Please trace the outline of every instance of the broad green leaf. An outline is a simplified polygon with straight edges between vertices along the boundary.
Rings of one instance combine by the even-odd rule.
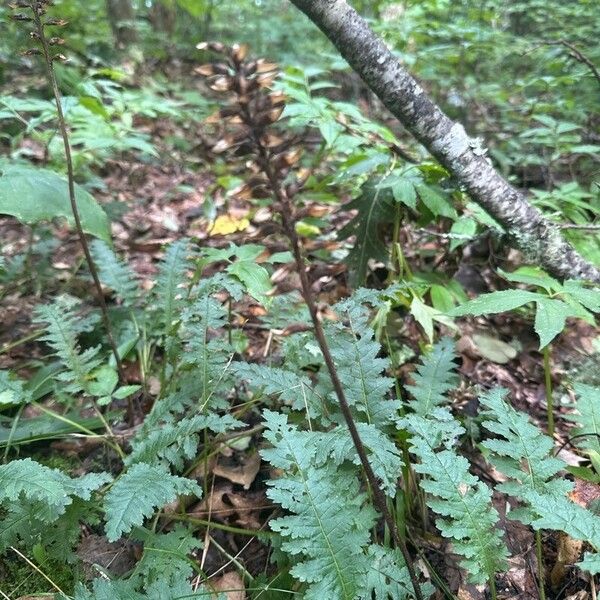
[[[450,311],[450,316],[460,316],[469,315],[478,316],[486,314],[506,312],[535,301],[547,299],[544,295],[523,290],[505,290],[482,295]]]
[[[561,284],[555,279],[546,274],[544,271],[536,267],[524,266],[511,273],[499,270],[499,273],[506,279],[514,283],[518,283],[545,288],[548,292],[559,291],[562,289]]]
[[[62,217],[73,227],[74,221],[70,204],[67,181],[52,171],[19,166],[11,166],[3,169],[0,179],[0,214],[11,215],[27,225]],[[76,198],[83,229],[87,233],[110,243],[110,231],[108,218],[104,211],[92,196],[80,186],[76,186]]]
[[[445,287],[438,284],[433,284],[430,289],[431,303],[436,310],[446,313],[452,310],[456,303],[453,294]]]
[[[438,192],[428,185],[423,184],[419,184],[415,187],[418,194],[425,206],[436,216],[441,216],[453,219],[457,219],[457,213],[451,204]]]
[[[122,386],[116,389],[112,395],[115,399],[120,400],[125,398],[129,396],[138,391],[142,387],[139,385],[125,385],[127,386]]]
[[[271,290],[272,286],[268,271],[260,265],[249,261],[237,261],[227,267],[227,271],[239,279],[246,287],[248,293],[257,300],[263,304],[267,304],[267,300],[266,294]]]
[[[600,313],[600,290],[597,288],[585,288],[580,281],[574,280],[568,280],[564,282],[564,291],[566,292],[581,304],[591,311],[593,312]]]
[[[89,383],[88,390],[91,395],[99,397],[110,395],[118,384],[118,375],[115,369],[107,365],[103,365],[96,370],[93,374],[95,380]]]
[[[473,238],[477,230],[477,222],[472,218],[463,216],[452,224],[450,231],[451,236],[454,235],[457,237],[450,237],[450,251],[454,250],[458,247],[466,243]]]
[[[540,339],[540,350],[548,345],[555,337],[561,333],[564,328],[567,316],[575,316],[573,310],[570,306],[559,300],[546,298],[536,300],[537,307],[535,319],[534,328]]]
[[[416,209],[416,191],[412,181],[409,179],[399,178],[392,186],[392,191],[395,201],[404,204],[412,209]]]
[[[432,309],[426,305],[416,296],[411,303],[410,312],[418,323],[420,324],[430,342],[433,341],[433,318],[431,312]]]

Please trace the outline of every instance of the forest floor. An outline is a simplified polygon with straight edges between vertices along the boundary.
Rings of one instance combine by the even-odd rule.
[[[112,232],[116,248],[146,282],[151,280],[166,243],[188,235],[199,245],[221,247],[230,244],[261,243],[274,253],[287,249],[285,241],[272,229],[273,217],[267,204],[258,209],[247,202],[232,202],[214,188],[215,175],[208,164],[189,168],[165,151],[159,162],[144,163],[125,157],[107,162],[100,174],[106,190],[96,194],[112,217]],[[254,535],[243,535],[239,530],[267,530],[269,521],[278,510],[265,496],[267,473],[254,449],[262,445],[259,423],[250,419],[247,426],[256,430],[246,446],[215,455],[203,476],[210,482],[203,500],[188,508],[189,516],[215,525],[208,528],[212,540],[198,556],[199,567],[212,576],[217,590],[240,587],[236,561],[255,577],[269,570],[270,548]],[[543,361],[531,323],[515,314],[460,320],[457,347],[462,384],[453,397],[453,409],[464,416],[465,427],[476,426],[476,389],[499,385],[510,390],[513,403],[544,428],[546,413]],[[62,290],[77,295],[89,288],[89,282],[76,275],[83,259],[74,233],[57,225],[54,231],[60,243],[46,255],[38,243],[28,261],[48,261],[51,277],[43,285],[27,275],[0,297],[0,368],[15,370],[24,375],[45,350],[30,319],[35,305]],[[557,408],[556,446],[567,464],[578,467],[583,460],[569,448],[568,403],[573,400],[560,385],[566,374],[600,378],[595,360],[597,329],[573,320],[552,349],[552,381],[560,401]],[[328,219],[329,227],[319,241],[306,240],[306,251],[312,255],[311,279],[325,319],[328,305],[345,296],[349,288],[346,267],[331,256],[346,243],[336,240],[335,233],[349,218],[342,208],[314,201],[307,209]],[[505,518],[509,508],[501,498],[495,499],[512,557],[509,571],[499,579],[499,598],[538,598],[534,536],[528,528]],[[99,461],[105,462],[104,450],[93,441],[59,433],[53,440],[28,440],[25,428],[18,450],[50,464],[67,464],[70,472],[80,474]],[[244,355],[252,362],[278,355],[281,338],[308,326],[305,322],[292,323],[284,330],[268,328],[260,319],[265,309],[248,299],[233,305],[234,323],[249,339]],[[127,572],[139,557],[136,545],[126,540],[111,543],[90,531],[85,533],[77,553],[85,566],[102,565],[114,576]],[[447,552],[447,543],[440,537],[422,533],[416,524],[414,533],[426,548],[429,559],[462,600],[485,598],[483,591],[466,584],[456,556]],[[543,555],[547,572],[556,578],[556,598],[585,599],[588,582],[577,579],[567,564],[562,573],[556,550],[561,542],[550,532],[543,538]],[[418,326],[411,318],[399,314],[398,343],[406,349],[408,359],[395,374],[402,385],[409,383],[423,339]],[[31,230],[8,219],[1,219],[0,234],[7,257],[25,254],[32,241]],[[301,287],[292,264],[278,266],[273,275],[274,294],[288,293]],[[165,120],[139,122],[138,126],[150,132],[158,147],[175,125]],[[468,264],[476,279],[490,283],[490,268],[484,263]],[[222,232],[215,231],[214,220],[207,218],[203,205],[209,196],[221,221]],[[482,480],[498,483],[499,474],[483,463],[474,463]],[[127,364],[128,383],[138,383],[141,377],[135,363]],[[138,424],[116,426],[115,433],[127,439]],[[22,423],[43,415],[30,407],[21,415]],[[14,571],[6,562],[0,562],[0,581]],[[508,346],[519,349],[514,358],[502,353]],[[581,494],[599,493],[583,485],[575,491]],[[25,594],[26,585],[13,588],[14,597]],[[242,599],[244,595],[228,595],[232,599]]]

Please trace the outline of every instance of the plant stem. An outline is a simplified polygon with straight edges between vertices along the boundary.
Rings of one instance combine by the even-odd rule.
[[[50,46],[45,34],[44,25],[41,16],[41,9],[37,2],[32,2],[31,6],[35,25],[41,46],[47,73],[48,82],[52,90],[57,110],[59,129],[62,137],[67,171],[69,199],[77,233],[82,248],[96,289],[104,326],[111,349],[114,355],[121,383],[126,381],[122,363],[118,351],[113,334],[107,307],[104,297],[101,284],[96,267],[92,258],[86,236],[83,230],[76,200],[73,163],[68,132],[61,101],[61,96],[53,67],[53,59],[50,54]]]
[[[542,544],[541,530],[537,530],[535,533],[536,551],[536,557],[538,565],[538,578],[539,594],[540,600],[546,600],[545,589],[545,579],[543,559]]]
[[[553,438],[554,432],[554,414],[552,381],[551,376],[550,355],[551,353],[550,346],[549,344],[544,347],[543,354],[544,375],[545,387],[545,396],[547,407],[547,431],[549,436]]]
[[[17,347],[28,342],[35,340],[44,334],[44,329],[40,329],[34,331],[27,335],[12,342],[6,344],[0,347],[0,355],[4,354]]]
[[[494,575],[489,578],[489,582],[490,596],[491,600],[496,600],[497,598],[497,591],[496,586],[495,579]]]
[[[301,243],[294,225],[294,208],[291,199],[281,185],[278,176],[274,170],[267,150],[263,145],[258,135],[254,134],[253,139],[257,152],[260,167],[266,175],[281,215],[283,228],[289,240],[300,280],[303,296],[311,317],[315,336],[320,349],[342,413],[348,428],[363,469],[372,492],[375,505],[382,515],[396,545],[400,549],[407,567],[416,599],[423,600],[415,569],[406,543],[399,534],[398,527],[388,508],[385,494],[375,475],[358,431],[331,353],[320,319],[308,276]],[[250,126],[252,121],[248,119]]]

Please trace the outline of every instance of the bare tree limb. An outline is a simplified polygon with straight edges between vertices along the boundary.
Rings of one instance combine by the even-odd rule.
[[[569,50],[569,56],[578,62],[587,66],[599,84],[600,84],[600,71],[592,61],[572,43],[563,39],[551,40],[541,42],[542,45],[552,45],[556,46],[558,45],[563,46]]]
[[[513,240],[514,245],[524,252],[528,260],[536,263],[558,279],[579,278],[600,282],[600,270],[580,256],[561,236],[559,228],[547,220],[538,209],[529,204],[524,194],[509,184],[495,169],[487,157],[478,140],[469,137],[461,124],[452,121],[430,98],[383,42],[374,33],[363,18],[344,0],[290,0],[294,5],[308,16],[324,33],[353,68],[390,111],[404,126],[452,175],[472,198],[505,228]]]

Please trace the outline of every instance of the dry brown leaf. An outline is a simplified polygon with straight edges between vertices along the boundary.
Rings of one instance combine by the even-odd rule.
[[[227,600],[245,600],[246,598],[245,586],[241,577],[238,572],[232,571],[222,575],[220,577],[209,580],[209,582],[214,590],[220,592],[225,593]]]
[[[216,475],[224,478],[234,483],[242,485],[246,490],[249,489],[260,469],[261,459],[257,452],[243,457],[240,464],[225,464],[219,463],[214,466],[213,473]]]
[[[575,540],[564,533],[560,532],[558,538],[558,544],[556,561],[551,572],[551,583],[553,588],[556,589],[560,586],[573,566],[579,559],[583,546],[583,542],[579,540]]]

